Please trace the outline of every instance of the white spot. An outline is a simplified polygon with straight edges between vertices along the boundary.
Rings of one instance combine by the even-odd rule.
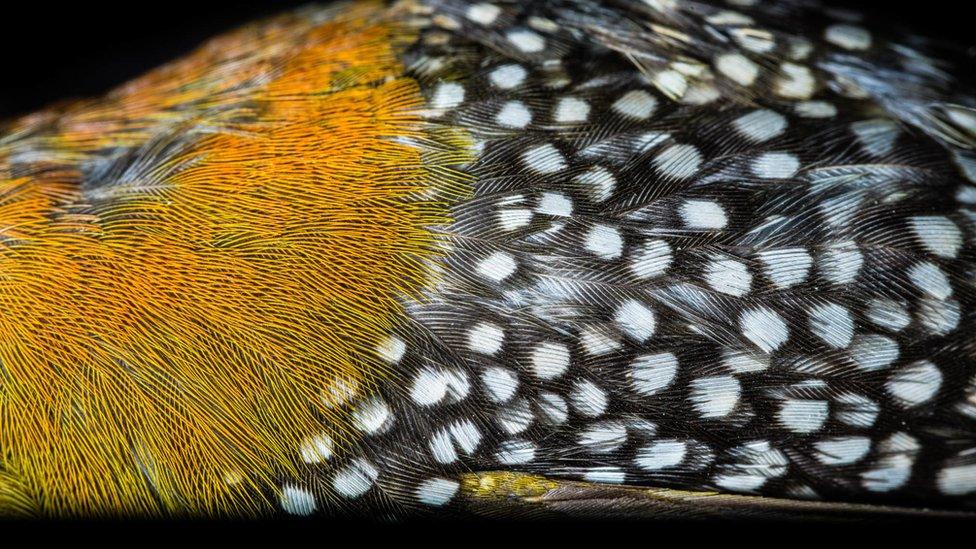
[[[864,488],[871,491],[880,492],[892,491],[904,485],[910,476],[913,463],[912,458],[902,455],[894,455],[880,459],[876,468],[866,471],[861,475]]]
[[[686,200],[681,207],[681,215],[685,223],[689,227],[699,229],[721,229],[725,227],[727,223],[727,218],[724,209],[717,203],[713,201],[695,200]]]
[[[632,384],[635,391],[639,394],[647,396],[654,395],[671,384],[676,376],[678,368],[678,361],[674,354],[666,352],[638,356],[634,361],[630,375]]]
[[[865,397],[855,394],[847,393],[839,396],[835,399],[838,404],[839,410],[836,415],[839,421],[855,427],[859,427],[866,428],[872,426],[876,420],[880,409],[876,403]]]
[[[512,89],[521,85],[524,81],[527,75],[526,71],[522,66],[514,64],[507,64],[499,67],[492,71],[489,78],[493,85],[501,89]]]
[[[437,462],[444,464],[452,463],[457,460],[457,453],[456,448],[460,448],[465,453],[469,455],[475,451],[480,443],[482,435],[475,425],[469,419],[463,419],[452,423],[449,427],[438,430],[431,439],[430,444],[432,455]]]
[[[609,453],[615,450],[627,442],[627,433],[626,428],[622,423],[616,422],[608,421],[593,424],[582,431],[579,437],[579,445],[587,447],[591,451],[597,453]]]
[[[757,490],[763,486],[768,479],[758,474],[750,474],[724,474],[718,475],[713,479],[713,483],[720,487],[733,492],[752,492]]]
[[[881,299],[874,299],[869,304],[866,315],[870,321],[879,326],[894,331],[899,331],[910,325],[911,319],[904,305],[893,300]]]
[[[545,40],[537,33],[527,30],[515,30],[507,34],[508,40],[520,50],[527,53],[535,53],[543,51],[545,47]]]
[[[657,106],[657,99],[649,93],[643,90],[633,90],[626,93],[613,103],[612,109],[623,116],[639,120],[645,120],[651,117]]]
[[[526,399],[520,399],[511,405],[500,410],[496,418],[498,423],[504,431],[512,435],[520,433],[529,428],[534,420],[529,403]]]
[[[939,368],[929,361],[918,361],[902,367],[887,381],[886,386],[889,393],[907,407],[917,406],[933,398],[938,392],[942,384],[943,377]]]
[[[794,176],[800,168],[800,163],[796,156],[783,152],[769,152],[761,155],[753,161],[752,168],[753,173],[760,178],[769,179],[788,179]]]
[[[854,322],[847,309],[835,303],[818,304],[810,310],[810,326],[811,332],[833,348],[845,348],[850,344],[854,333]]]
[[[731,455],[737,457],[740,461],[726,467],[726,472],[715,477],[712,481],[720,487],[733,491],[754,491],[759,489],[771,478],[782,476],[786,472],[789,461],[782,451],[771,447],[768,441],[752,441],[730,451]]]
[[[919,307],[919,318],[924,327],[934,334],[939,335],[945,335],[957,328],[961,317],[961,313],[959,303],[954,300],[948,300],[944,301],[929,299],[923,299]]]
[[[807,99],[811,97],[815,91],[816,81],[809,67],[787,62],[780,65],[782,75],[777,81],[774,89],[777,94],[783,97],[791,99]]]
[[[416,375],[410,391],[411,399],[420,406],[430,406],[439,403],[446,396],[448,389],[448,378],[443,373],[424,368],[419,371]]]
[[[523,160],[527,167],[536,172],[542,174],[550,174],[559,172],[567,169],[567,164],[562,154],[554,147],[550,144],[541,144],[527,151],[523,155]]]
[[[777,313],[770,309],[763,307],[749,309],[743,312],[740,318],[740,329],[744,336],[766,353],[770,353],[776,350],[789,339],[789,331],[787,325]]]
[[[577,123],[586,121],[590,110],[590,106],[586,101],[573,97],[563,97],[558,103],[553,117],[556,123]]]
[[[540,411],[549,422],[557,425],[565,422],[568,417],[568,406],[563,398],[553,393],[547,392],[541,394],[537,403]]]
[[[727,53],[716,58],[715,63],[716,69],[721,73],[733,81],[743,86],[751,86],[755,81],[759,74],[759,67],[749,59],[741,54],[737,53]]]
[[[373,465],[364,459],[358,458],[336,473],[333,478],[332,485],[333,489],[339,494],[351,499],[356,498],[366,493],[372,486],[374,482],[378,477],[379,473]]]
[[[464,100],[465,92],[464,88],[459,84],[452,82],[442,82],[436,89],[431,104],[434,109],[448,109],[456,107]]]
[[[541,379],[547,380],[556,378],[560,376],[569,368],[570,362],[570,352],[566,345],[559,343],[549,342],[545,342],[538,345],[533,351],[531,355],[531,363],[534,374]]]
[[[454,401],[460,401],[468,396],[470,389],[470,382],[467,373],[462,370],[445,370],[442,374],[447,384],[448,389],[448,393]]]
[[[692,145],[684,144],[676,144],[662,150],[654,159],[653,162],[662,175],[679,179],[685,179],[690,177],[698,171],[702,161],[702,157],[697,148]]]
[[[532,116],[530,112],[523,103],[516,101],[508,101],[502,108],[496,116],[496,120],[499,125],[512,128],[524,128],[531,122]]]
[[[831,118],[837,115],[837,109],[833,104],[823,101],[804,101],[794,104],[794,110],[798,116],[806,118]]]
[[[976,491],[976,464],[951,466],[943,468],[937,475],[937,484],[941,492],[950,496],[962,496]]]
[[[503,281],[514,273],[517,268],[517,264],[513,256],[506,252],[496,251],[478,263],[476,270],[484,277],[497,283]]]
[[[549,192],[544,192],[536,209],[537,213],[561,217],[568,217],[572,214],[573,208],[571,200],[561,193]]]
[[[731,370],[735,373],[750,373],[762,371],[768,369],[769,365],[768,363],[744,353],[727,350],[723,352],[723,365]]]
[[[652,80],[653,85],[666,96],[672,99],[677,99],[683,96],[688,87],[688,83],[684,76],[679,72],[674,70],[666,70],[656,73]]]
[[[497,211],[497,216],[502,230],[507,231],[512,231],[526,226],[530,224],[532,219],[532,212],[525,209],[502,209]]]
[[[744,26],[754,24],[754,20],[747,16],[738,12],[726,10],[724,10],[706,17],[706,21],[712,25],[721,26]]]
[[[866,50],[871,47],[872,39],[870,33],[866,30],[857,26],[845,24],[835,24],[830,26],[825,30],[824,37],[827,41],[842,48],[849,50]]]
[[[597,417],[604,413],[607,407],[608,403],[607,395],[602,389],[592,382],[588,380],[580,380],[573,384],[573,389],[570,395],[570,401],[574,409],[582,415],[589,417]]]
[[[820,269],[826,278],[835,284],[844,285],[854,281],[863,263],[863,257],[861,253],[851,241],[830,246],[822,255],[819,265]]]
[[[963,176],[971,182],[976,183],[976,157],[958,150],[953,152],[953,157]]]
[[[390,364],[396,364],[401,360],[405,353],[406,349],[406,344],[400,339],[394,336],[390,336],[383,341],[377,348],[377,353],[381,359]]]
[[[587,469],[583,476],[584,480],[595,483],[608,484],[622,484],[626,479],[626,475],[624,471],[617,467],[605,466]]]
[[[644,341],[653,335],[656,327],[656,320],[654,312],[638,301],[633,299],[629,299],[620,305],[615,314],[615,320],[622,330],[626,334],[636,341],[640,342]]]
[[[506,465],[522,464],[530,462],[535,459],[537,447],[532,442],[519,439],[501,442],[499,449],[495,456],[500,463]]]
[[[938,299],[947,299],[952,293],[952,288],[946,275],[935,265],[929,262],[925,262],[914,265],[910,270],[908,274],[910,279],[921,291]]]
[[[851,357],[861,370],[873,371],[888,367],[898,358],[900,354],[898,344],[892,339],[876,334],[866,334],[857,337],[850,349]]]
[[[909,219],[909,223],[916,236],[927,250],[938,256],[946,258],[955,258],[964,242],[961,231],[954,223],[944,216],[917,216]]]
[[[778,412],[777,418],[779,423],[791,431],[801,434],[806,434],[819,430],[828,418],[829,412],[828,402],[820,400],[806,400],[788,399],[783,402]]]
[[[453,480],[436,477],[425,480],[416,488],[416,497],[422,504],[433,506],[442,506],[449,502],[456,494],[460,487],[459,483]]]
[[[618,258],[622,254],[624,241],[619,231],[616,227],[604,225],[595,225],[590,228],[587,234],[585,241],[585,248],[594,254],[604,259],[613,259]]]
[[[958,202],[971,205],[976,203],[976,187],[969,185],[961,185],[957,191],[955,197]]]
[[[299,449],[301,458],[305,463],[314,464],[329,460],[333,454],[334,443],[329,435],[322,433],[304,439]]]
[[[760,109],[737,118],[733,123],[736,130],[744,136],[756,142],[764,142],[782,135],[787,126],[787,120],[781,115],[773,111],[766,109]]]
[[[687,452],[687,443],[682,441],[671,439],[662,439],[639,449],[635,459],[635,463],[639,468],[652,471],[677,466],[684,460]]]
[[[503,329],[494,323],[482,322],[472,327],[468,332],[467,344],[470,350],[487,355],[493,355],[499,352],[503,345],[505,335]]]
[[[886,156],[892,153],[899,133],[899,128],[894,122],[884,119],[873,119],[853,123],[849,126],[865,150],[869,153],[876,156]]]
[[[469,6],[465,16],[470,20],[481,25],[486,26],[492,24],[497,18],[501,11],[499,7],[495,5],[487,3],[480,3]]]
[[[787,289],[806,280],[809,274],[813,261],[807,251],[802,248],[782,248],[757,253],[759,260],[763,263],[765,274],[778,289]]]
[[[485,369],[481,376],[489,397],[495,402],[500,403],[506,402],[512,398],[516,392],[518,387],[518,380],[514,372],[505,368],[494,366]]]
[[[694,380],[690,383],[691,389],[690,399],[695,409],[705,418],[719,418],[724,417],[734,410],[739,401],[741,393],[741,384],[735,377],[727,375],[701,377]]]
[[[672,262],[671,249],[667,242],[660,240],[649,240],[641,245],[637,251],[633,254],[631,268],[638,277],[646,279],[661,275],[665,272]]]
[[[825,465],[831,466],[852,464],[864,458],[871,449],[871,441],[868,437],[850,436],[845,437],[835,437],[823,440],[814,444],[817,451],[816,458]]]
[[[573,182],[577,184],[585,190],[588,194],[592,196],[594,201],[601,202],[610,197],[616,185],[616,181],[612,173],[600,166],[593,166],[585,172],[573,178]]]
[[[728,258],[719,258],[710,262],[706,268],[706,281],[714,290],[737,297],[741,297],[750,291],[752,278],[747,268],[743,263]]]
[[[378,398],[374,398],[361,404],[353,411],[352,416],[354,426],[361,431],[365,433],[370,434],[381,432],[388,425],[388,421],[392,420],[392,416],[388,405],[382,400]]]
[[[282,510],[289,514],[303,516],[309,516],[317,510],[317,504],[315,498],[312,493],[304,489],[288,485],[284,485],[280,498],[280,503]]]
[[[755,53],[766,53],[775,48],[776,44],[773,35],[767,31],[754,28],[737,28],[730,31],[732,37],[742,48]]]

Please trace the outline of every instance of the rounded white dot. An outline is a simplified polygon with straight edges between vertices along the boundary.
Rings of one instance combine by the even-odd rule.
[[[670,439],[662,439],[655,442],[638,450],[637,456],[635,462],[639,468],[653,471],[673,467],[681,464],[684,460],[687,453],[687,443],[678,440]]]
[[[493,85],[501,89],[511,89],[520,86],[524,81],[527,75],[527,71],[522,66],[514,64],[509,64],[498,67],[491,72],[489,78]]]
[[[590,107],[588,103],[581,99],[573,97],[563,97],[557,104],[553,118],[555,122],[562,123],[576,123],[585,122],[589,116]]]
[[[727,217],[724,210],[721,205],[713,201],[701,200],[687,200],[681,205],[680,214],[687,227],[698,229],[721,229],[725,227],[727,223]]]
[[[498,403],[504,403],[511,399],[517,391],[518,387],[518,380],[514,372],[505,368],[499,367],[489,367],[484,370],[481,377],[490,399]]]
[[[424,504],[434,506],[442,506],[452,500],[461,485],[457,481],[441,478],[432,478],[425,480],[417,486],[416,494],[417,500]]]
[[[493,23],[501,12],[501,9],[495,5],[487,3],[479,3],[470,6],[466,13],[466,17],[470,20],[481,25],[489,25]]]
[[[760,178],[769,179],[788,179],[794,176],[800,168],[800,162],[794,155],[783,152],[769,152],[761,155],[753,161],[752,168],[753,173]]]
[[[615,315],[615,320],[621,328],[623,332],[636,341],[643,342],[654,334],[656,323],[656,319],[653,311],[638,301],[633,299],[628,299],[619,306]]]
[[[459,84],[452,82],[442,82],[436,89],[431,103],[433,108],[438,109],[448,109],[456,107],[464,100],[465,92],[464,88]]]
[[[759,67],[752,61],[746,57],[738,53],[728,53],[718,56],[715,60],[715,65],[718,71],[733,81],[743,86],[751,86],[755,81],[759,74]]]
[[[773,111],[766,109],[760,109],[740,117],[735,120],[733,124],[738,132],[749,139],[756,142],[764,142],[770,140],[783,134],[787,126],[787,120],[781,115]]]
[[[690,177],[697,172],[703,160],[701,154],[695,146],[687,144],[676,144],[662,150],[654,159],[654,163],[658,170],[664,175],[679,179],[685,179]]]
[[[508,33],[506,38],[517,48],[526,53],[535,53],[543,51],[545,47],[545,40],[538,34],[532,31],[526,30],[516,30]]]
[[[658,353],[639,356],[634,360],[630,374],[632,384],[635,391],[639,394],[647,396],[654,395],[670,385],[676,377],[678,369],[678,361],[674,354],[667,352]]]
[[[626,93],[613,103],[612,109],[623,116],[639,120],[645,120],[651,117],[658,104],[657,99],[649,93],[643,90],[633,90]]]
[[[549,380],[557,378],[563,374],[568,370],[570,363],[570,352],[567,346],[561,343],[549,342],[545,342],[536,346],[531,355],[531,362],[532,370],[539,379]]]
[[[526,106],[522,103],[518,101],[509,101],[503,105],[496,117],[496,121],[499,125],[512,128],[524,128],[532,121],[532,115]]]
[[[502,348],[505,334],[503,329],[495,324],[487,322],[482,322],[472,327],[468,332],[468,346],[470,350],[487,355],[493,355],[499,352]]]
[[[605,392],[593,382],[588,380],[580,380],[573,384],[573,389],[570,395],[570,401],[576,411],[582,415],[589,417],[597,417],[604,413],[608,404],[608,398]]]
[[[787,325],[777,313],[765,307],[754,308],[743,312],[740,318],[740,328],[744,336],[766,353],[771,353],[786,343],[789,337],[789,331]]]
[[[870,34],[865,28],[847,24],[835,24],[828,27],[825,31],[824,38],[829,42],[842,48],[849,50],[866,50],[871,47],[872,39]]]
[[[706,282],[715,290],[732,296],[741,297],[750,291],[751,287],[752,277],[744,263],[730,259],[722,258],[710,262],[706,269]]]
[[[619,230],[615,227],[604,225],[595,225],[590,228],[587,234],[584,245],[586,249],[601,258],[606,259],[614,259],[620,257],[622,253],[624,242]]]

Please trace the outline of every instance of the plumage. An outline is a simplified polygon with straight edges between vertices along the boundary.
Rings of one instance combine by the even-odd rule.
[[[868,511],[908,513],[923,506],[968,517],[976,500],[976,292],[976,99],[925,39],[876,28],[848,12],[823,11],[815,1],[547,0],[537,2],[405,0],[306,9],[242,29],[97,100],[46,111],[7,123],[0,136],[0,511],[49,515],[411,515],[497,512],[506,498],[537,510],[626,517],[634,505],[650,516]],[[586,508],[586,491],[620,504]]]

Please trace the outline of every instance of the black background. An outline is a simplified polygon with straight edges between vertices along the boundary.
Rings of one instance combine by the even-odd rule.
[[[123,5],[85,1],[62,4],[29,1],[16,7],[5,6],[0,13],[0,119],[31,111],[61,99],[97,95],[156,66],[190,51],[208,38],[252,20],[307,3],[299,0],[249,1],[199,0],[195,2],[172,0],[166,2],[131,3]],[[971,61],[976,40],[972,0],[929,0],[903,3],[859,0],[828,0],[829,4],[862,10],[886,23],[902,25],[943,40],[970,48]],[[963,70],[970,71],[975,65],[968,63]]]

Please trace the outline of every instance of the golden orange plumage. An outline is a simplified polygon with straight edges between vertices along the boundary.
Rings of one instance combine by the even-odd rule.
[[[463,179],[444,167],[463,161],[456,137],[425,124],[418,111],[422,101],[416,82],[404,77],[396,53],[409,31],[388,19],[376,19],[368,5],[348,8],[326,24],[297,27],[281,20],[246,29],[99,101],[66,107],[53,131],[42,132],[44,115],[21,121],[13,133],[57,152],[42,174],[15,178],[0,160],[0,267],[0,463],[0,507],[47,513],[260,513],[275,474],[295,469],[301,440],[318,432],[324,416],[340,451],[348,440],[349,409],[333,405],[332,388],[367,386],[385,371],[373,357],[399,316],[398,295],[415,295],[431,278],[429,262],[437,247],[432,227],[448,222],[447,197],[463,189]],[[86,190],[77,167],[92,150],[119,145],[166,148],[172,161],[147,171],[129,164],[114,185]],[[432,156],[402,141],[406,138],[441,142],[443,154]]]

